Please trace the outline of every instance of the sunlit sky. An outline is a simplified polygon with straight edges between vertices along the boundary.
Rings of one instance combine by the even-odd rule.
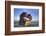
[[[39,18],[39,9],[32,9],[20,8],[14,8],[14,20],[15,20],[19,21],[20,19],[20,14],[24,12],[28,13],[26,14],[31,14],[32,18],[32,21],[38,20]]]

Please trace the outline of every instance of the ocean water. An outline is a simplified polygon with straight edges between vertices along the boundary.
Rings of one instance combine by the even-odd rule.
[[[38,27],[39,25],[39,21],[32,21],[31,25],[27,26],[19,25],[19,21],[15,21],[14,23],[14,27]]]

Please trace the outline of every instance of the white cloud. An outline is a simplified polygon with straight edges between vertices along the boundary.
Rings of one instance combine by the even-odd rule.
[[[19,21],[20,19],[18,16],[13,18],[15,19],[13,20]]]

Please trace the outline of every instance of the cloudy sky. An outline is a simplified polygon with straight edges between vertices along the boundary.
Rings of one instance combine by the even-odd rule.
[[[24,12],[28,13],[26,14],[31,14],[32,18],[32,21],[38,20],[39,18],[39,9],[32,9],[20,8],[14,8],[14,19],[18,21],[20,20],[20,14]]]

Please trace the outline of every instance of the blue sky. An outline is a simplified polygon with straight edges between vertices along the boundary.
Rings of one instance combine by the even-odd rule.
[[[14,8],[14,19],[18,21],[20,20],[20,14],[24,12],[27,12],[27,14],[31,14],[32,18],[32,21],[38,20],[39,18],[39,9],[32,9],[20,8]]]

